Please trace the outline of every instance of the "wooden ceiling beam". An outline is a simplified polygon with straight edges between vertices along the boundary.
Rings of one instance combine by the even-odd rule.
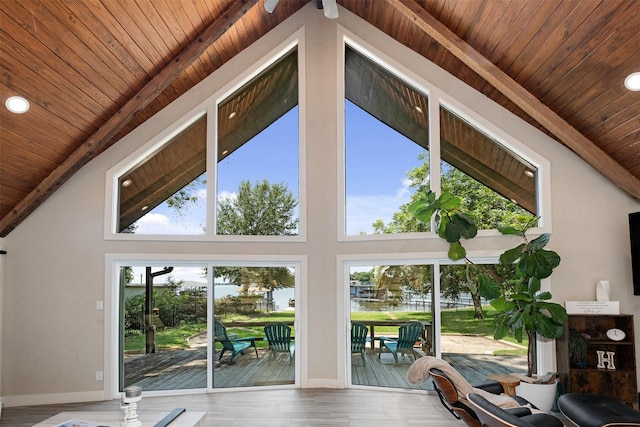
[[[445,26],[413,0],[387,0],[400,13],[424,31],[437,42],[498,90],[526,113],[547,129],[569,148],[603,175],[624,191],[636,199],[640,201],[640,180],[633,175],[597,146],[495,65]]]
[[[2,219],[0,221],[0,237],[4,237],[18,225],[75,173],[98,154],[119,131],[123,129],[135,116],[152,102],[171,84],[179,77],[181,73],[202,55],[206,49],[222,36],[256,4],[259,0],[241,0],[232,2],[229,8],[197,37],[163,69],[144,86],[136,95],[132,97],[92,135]]]

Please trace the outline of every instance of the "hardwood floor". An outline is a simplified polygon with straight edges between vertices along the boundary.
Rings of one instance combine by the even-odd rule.
[[[435,394],[426,392],[413,393],[389,391],[346,389],[342,390],[326,389],[274,389],[270,390],[232,392],[179,396],[145,397],[139,402],[138,411],[171,410],[178,407],[185,407],[189,411],[201,411],[208,413],[200,426],[386,426],[459,427],[464,425],[445,410]],[[29,427],[60,412],[120,411],[119,401],[3,408],[0,426]]]

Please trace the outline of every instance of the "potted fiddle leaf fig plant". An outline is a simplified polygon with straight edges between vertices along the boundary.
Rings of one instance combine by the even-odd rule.
[[[563,333],[568,316],[563,306],[550,301],[552,295],[547,291],[541,291],[541,280],[550,276],[560,262],[560,257],[556,252],[545,249],[550,237],[548,233],[542,234],[531,240],[526,236],[527,231],[537,223],[537,219],[524,221],[523,223],[499,228],[501,234],[519,236],[522,242],[501,254],[499,259],[501,264],[514,266],[511,274],[502,277],[496,270],[475,264],[467,258],[466,250],[461,241],[474,238],[477,234],[477,228],[474,216],[461,211],[461,199],[447,192],[443,192],[438,198],[431,190],[419,193],[408,209],[418,220],[429,224],[434,217],[435,233],[449,243],[448,257],[453,260],[465,260],[467,267],[476,271],[478,279],[477,290],[498,312],[494,320],[494,339],[501,339],[511,332],[518,342],[522,342],[524,337],[528,336],[527,367],[527,377],[532,377],[535,355],[536,335],[552,339],[560,337]]]

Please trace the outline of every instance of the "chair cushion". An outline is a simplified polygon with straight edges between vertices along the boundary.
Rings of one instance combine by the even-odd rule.
[[[640,412],[617,400],[609,397],[589,394],[567,393],[559,397],[557,404],[562,414],[576,424],[582,427],[600,427],[620,425],[629,426],[640,426]]]
[[[479,419],[483,424],[488,426],[543,427],[563,427],[563,423],[557,418],[551,415],[544,413],[539,413],[527,415],[503,409],[493,404],[480,395],[471,392],[467,397],[474,406]]]
[[[492,380],[484,380],[486,381],[475,382],[470,385],[474,388],[482,389],[488,392],[496,394],[501,394],[505,391],[503,387],[498,381]]]

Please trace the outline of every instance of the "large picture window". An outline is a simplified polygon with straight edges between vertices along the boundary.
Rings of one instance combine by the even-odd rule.
[[[425,95],[357,51],[347,46],[345,52],[345,220],[345,234],[352,235],[383,233],[398,233],[423,230],[424,225],[399,223],[396,217],[410,200],[415,189],[427,178],[420,172],[422,165],[429,162],[428,147],[428,99]]]
[[[206,227],[206,150],[207,116],[202,115],[175,136],[154,153],[118,178],[119,202],[117,231],[121,233],[150,234],[203,234]]]
[[[216,235],[298,235],[299,165],[298,132],[298,95],[297,50],[294,49],[237,90],[218,105],[218,135],[217,210]]]
[[[474,123],[464,115],[453,108],[440,105],[437,111],[429,111],[429,98],[425,93],[399,76],[397,72],[384,67],[363,52],[345,45],[345,102],[344,189],[345,235],[392,234],[429,231],[431,225],[417,222],[407,210],[418,190],[447,191],[461,198],[465,209],[476,216],[479,229],[493,229],[512,224],[516,221],[534,221],[539,217],[538,168],[508,147],[502,140]],[[436,130],[429,122],[438,120]]]
[[[479,228],[491,229],[510,224],[515,215],[524,216],[534,219],[537,215],[537,199],[536,182],[537,168],[513,153],[488,134],[479,130],[459,115],[441,105],[440,114],[441,188],[462,198],[465,210],[475,215]]]
[[[216,120],[209,116],[214,113],[201,113],[192,118],[173,135],[158,143],[158,148],[145,156],[117,178],[117,217],[116,232],[140,235],[207,235],[292,236],[299,235],[299,158],[298,57],[297,48],[293,48],[217,103]],[[216,193],[215,202],[207,201],[207,188]],[[215,157],[215,174],[206,159]],[[216,147],[215,156],[207,152],[207,147]],[[215,123],[216,133],[207,127]],[[215,136],[215,144],[208,140]],[[215,217],[215,223],[207,223]]]

